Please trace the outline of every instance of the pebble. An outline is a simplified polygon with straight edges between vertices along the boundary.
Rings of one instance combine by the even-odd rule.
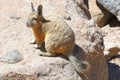
[[[1,62],[13,64],[19,62],[23,60],[23,55],[17,50],[13,50],[9,52],[5,54],[4,53],[1,57],[1,61],[0,59]]]

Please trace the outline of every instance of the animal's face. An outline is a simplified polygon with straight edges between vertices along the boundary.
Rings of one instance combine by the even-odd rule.
[[[33,27],[37,25],[38,25],[38,20],[39,22],[38,17],[38,16],[37,12],[33,11],[35,12],[31,12],[29,15],[27,22],[26,21],[27,27]]]
[[[39,5],[37,11],[37,13],[35,10],[33,6],[33,3],[31,3],[32,12],[30,13],[28,19],[26,23],[27,25],[27,27],[31,27],[31,28],[42,25],[42,23],[50,22],[48,21],[50,20],[46,20],[42,15],[42,5]]]
[[[32,11],[29,15],[27,22],[26,21],[27,27],[32,27],[32,28],[36,26],[40,26],[38,25],[43,23],[42,22],[44,19],[42,15],[42,5],[39,5],[37,11],[35,11],[33,4],[34,3],[31,3],[31,7]]]

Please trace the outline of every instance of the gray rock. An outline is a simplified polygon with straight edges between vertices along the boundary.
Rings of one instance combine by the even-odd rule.
[[[10,18],[11,19],[16,19],[17,20],[21,18],[20,15],[19,15],[12,13],[7,13],[7,14]]]
[[[105,55],[107,60],[108,60],[115,56],[118,56],[120,52],[120,28],[119,27],[117,28],[111,28],[108,26],[106,26],[102,28],[102,30],[104,33],[104,46],[105,44],[104,55]]]
[[[97,2],[103,6],[106,10],[110,12],[116,16],[117,16],[118,19],[120,19],[119,17],[120,15],[120,0],[97,0]]]
[[[16,19],[17,20],[21,18],[22,17],[16,16],[10,16],[11,19]]]
[[[77,27],[78,24],[76,24],[75,37],[76,35],[76,43],[83,49],[86,54],[85,55],[86,61],[87,59],[90,64],[91,69],[90,72],[88,72],[85,76],[87,77],[83,78],[85,77],[82,77],[83,80],[108,80],[108,69],[105,57],[104,56],[103,49],[104,51],[103,37],[101,29],[96,25],[94,20],[92,20],[84,22],[82,26]]]
[[[79,6],[72,0],[67,0],[66,3],[66,10],[67,12],[70,16],[72,20],[86,19],[87,19],[87,17]]]
[[[19,54],[21,53],[17,50],[13,50],[7,53],[2,55],[1,58],[1,62],[10,63],[15,63],[19,62],[23,60],[23,58],[22,54]]]

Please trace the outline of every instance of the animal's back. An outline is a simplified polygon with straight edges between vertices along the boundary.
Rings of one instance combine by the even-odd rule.
[[[51,51],[57,53],[61,51],[63,51],[60,53],[66,54],[64,53],[68,54],[67,53],[72,51],[75,43],[75,39],[74,34],[70,26],[61,18],[54,16],[50,16],[45,19],[50,20],[50,22],[46,23],[45,22],[44,28],[45,26],[46,35],[45,39],[46,49],[52,50],[51,49],[51,47],[53,51]]]

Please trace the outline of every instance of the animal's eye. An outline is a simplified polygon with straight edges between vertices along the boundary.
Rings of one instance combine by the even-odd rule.
[[[33,20],[37,20],[37,18],[33,18]]]

